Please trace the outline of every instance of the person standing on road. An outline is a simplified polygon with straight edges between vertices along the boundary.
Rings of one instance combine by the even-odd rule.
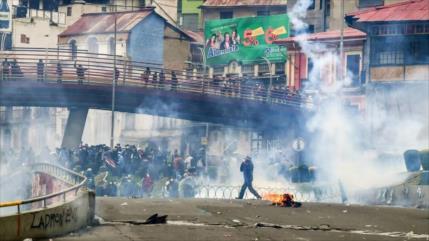
[[[240,171],[243,172],[244,182],[240,191],[238,199],[243,199],[246,188],[248,188],[251,193],[258,199],[261,199],[261,197],[253,187],[252,185],[253,179],[253,169],[254,167],[252,162],[251,157],[247,156],[243,162],[242,162],[240,167]]]

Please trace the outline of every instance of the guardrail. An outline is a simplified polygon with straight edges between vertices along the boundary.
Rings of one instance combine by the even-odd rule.
[[[43,208],[47,208],[47,200],[57,197],[62,196],[65,203],[66,199],[66,195],[73,192],[76,197],[79,189],[86,187],[87,178],[85,176],[59,166],[47,163],[36,163],[30,166],[30,170],[34,172],[39,172],[48,174],[69,184],[73,186],[55,193],[49,194],[42,196],[24,200],[19,200],[8,202],[4,202],[0,203],[0,208],[5,207],[17,206],[17,213],[20,214],[21,210],[21,206],[25,204],[29,204],[39,202],[43,202]]]
[[[224,79],[212,78],[202,73],[162,68],[159,64],[131,61],[117,55],[115,65],[114,56],[110,55],[89,53],[84,51],[75,51],[59,49],[15,49],[10,51],[3,51],[0,58],[0,80],[7,81],[34,81],[54,83],[70,83],[84,85],[112,85],[114,81],[119,86],[141,87],[175,92],[192,93],[220,96],[285,105],[298,108],[310,108],[314,105],[311,97],[299,94],[286,88],[270,90],[263,84],[251,79],[235,78],[228,78]]]

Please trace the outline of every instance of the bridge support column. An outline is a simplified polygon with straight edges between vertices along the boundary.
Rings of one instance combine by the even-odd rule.
[[[61,147],[68,148],[74,148],[78,147],[81,142],[86,120],[88,113],[89,108],[71,108],[68,110],[70,110],[63,138]]]

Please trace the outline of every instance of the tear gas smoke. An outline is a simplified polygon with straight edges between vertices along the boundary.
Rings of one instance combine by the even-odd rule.
[[[416,88],[408,87],[388,92],[388,98],[375,98],[367,97],[367,110],[363,113],[352,112],[346,105],[341,91],[343,87],[347,87],[353,77],[347,70],[344,78],[332,84],[322,79],[330,65],[339,66],[340,62],[340,53],[320,43],[311,42],[306,40],[306,35],[302,34],[296,38],[306,56],[312,59],[314,66],[309,76],[309,84],[304,87],[304,91],[316,90],[316,99],[321,100],[315,114],[307,123],[307,128],[310,134],[309,138],[312,143],[311,157],[314,163],[320,170],[317,177],[318,181],[330,181],[334,184],[338,179],[342,182],[348,194],[352,194],[358,190],[398,184],[404,181],[404,176],[397,173],[406,171],[401,154],[408,148],[416,149],[429,147],[428,121],[429,113],[428,103],[429,97],[428,82]],[[307,25],[303,20],[312,1],[308,0],[299,0],[289,14],[290,20],[296,33],[304,30]],[[383,161],[380,157],[389,152],[395,154],[393,159]],[[407,109],[389,108],[388,104],[407,106]]]

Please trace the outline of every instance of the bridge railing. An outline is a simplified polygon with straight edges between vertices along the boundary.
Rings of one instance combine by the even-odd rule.
[[[84,51],[73,52],[69,50],[53,49],[13,49],[15,50],[2,52],[0,58],[2,62],[0,66],[1,70],[0,80],[9,81],[35,80],[40,82],[72,83],[86,85],[112,85],[114,78],[118,86],[141,87],[169,91],[221,96],[287,105],[299,108],[306,107],[312,107],[312,101],[311,97],[298,94],[285,88],[268,90],[263,84],[252,81],[245,81],[239,78],[231,79],[225,79],[211,78],[206,74],[184,70],[162,68],[160,64],[132,61],[118,55],[114,65],[114,56],[110,55],[89,53]]]
[[[18,215],[21,211],[21,206],[27,204],[31,204],[38,203],[42,202],[42,207],[46,208],[48,204],[48,200],[59,197],[62,197],[64,203],[68,194],[73,194],[71,195],[77,196],[79,190],[86,187],[87,178],[85,176],[59,166],[47,163],[36,163],[31,165],[30,170],[34,172],[44,173],[56,178],[72,186],[63,190],[53,193],[45,195],[24,200],[19,200],[8,202],[4,202],[0,203],[0,208],[16,206]]]

